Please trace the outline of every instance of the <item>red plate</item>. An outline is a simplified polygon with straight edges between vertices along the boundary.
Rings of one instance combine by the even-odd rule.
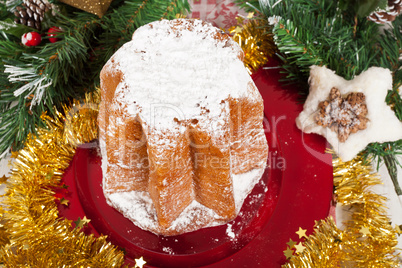
[[[92,220],[85,230],[96,235],[105,234],[113,244],[126,250],[126,264],[135,265],[134,259],[143,256],[147,263],[146,267],[278,267],[286,261],[283,252],[289,239],[298,241],[298,236],[294,233],[301,227],[311,233],[315,220],[323,219],[328,215],[332,193],[332,168],[331,155],[325,154],[326,142],[322,137],[315,135],[305,135],[296,128],[295,119],[302,109],[298,102],[297,89],[285,89],[277,82],[280,76],[278,70],[260,70],[253,78],[263,97],[265,108],[265,128],[270,150],[267,169],[261,180],[247,198],[238,217],[229,224],[235,235],[233,238],[227,234],[228,224],[172,237],[158,236],[138,228],[114,209],[107,205],[102,190],[101,160],[98,154],[96,142],[84,145],[77,149],[74,159],[64,175],[64,182],[69,186],[66,199],[70,200],[69,207],[59,205],[60,215],[72,220],[76,220],[85,216]],[[268,192],[264,191],[268,185]]]

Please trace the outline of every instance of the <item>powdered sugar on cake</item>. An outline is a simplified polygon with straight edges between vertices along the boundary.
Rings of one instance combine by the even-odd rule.
[[[142,120],[157,129],[170,128],[175,123],[174,118],[181,120],[197,118],[207,110],[210,117],[219,117],[227,104],[220,102],[229,96],[236,97],[246,94],[247,85],[252,81],[242,62],[238,57],[243,53],[237,43],[230,39],[222,41],[216,40],[214,35],[219,29],[212,31],[210,25],[197,21],[191,24],[193,31],[180,31],[181,28],[189,27],[189,22],[182,19],[182,24],[178,25],[176,31],[167,23],[156,23],[141,27],[135,31],[132,41],[125,44],[114,57],[114,61],[119,63],[117,67],[124,75],[124,83],[120,83],[116,90],[116,98],[127,105],[127,113],[134,115],[139,114]],[[219,121],[214,121],[215,125],[210,128],[219,130]],[[139,89],[127,92],[126,87]],[[176,37],[180,34],[180,38]]]
[[[158,222],[156,213],[151,199],[148,192],[131,191],[129,192],[119,192],[108,195],[107,202],[112,206],[122,212],[124,216],[130,219],[134,224],[143,229],[153,232],[157,232],[158,228]],[[212,210],[206,207],[194,200],[180,215],[172,224],[170,228],[172,230],[182,230],[184,229],[189,231],[198,229],[197,227],[201,225],[204,227],[211,227],[226,223]],[[265,169],[254,169],[252,171],[238,175],[233,175],[233,184],[236,207],[236,213],[239,212],[245,199],[260,179]],[[205,219],[213,219],[206,222]]]
[[[113,55],[101,72],[102,101],[99,114],[99,138],[102,156],[103,188],[107,202],[141,228],[158,234],[173,235],[226,223],[236,216],[247,196],[261,177],[265,168],[268,148],[262,124],[263,114],[263,101],[242,61],[243,53],[239,45],[212,25],[198,20],[179,19],[171,21],[162,20],[141,27],[135,31],[132,41],[128,42]]]

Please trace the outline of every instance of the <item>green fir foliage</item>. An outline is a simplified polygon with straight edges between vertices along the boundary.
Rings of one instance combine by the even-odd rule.
[[[40,117],[44,112],[51,115],[64,104],[70,102],[72,98],[80,99],[87,92],[94,90],[99,84],[99,76],[100,70],[113,53],[125,43],[130,40],[133,33],[137,28],[147,23],[162,19],[173,19],[178,14],[186,14],[190,8],[187,0],[174,0],[170,1],[162,0],[114,0],[106,14],[100,18],[94,15],[54,1],[58,8],[55,16],[49,11],[45,16],[42,26],[43,41],[38,47],[26,47],[21,42],[22,34],[36,30],[13,22],[14,18],[13,10],[21,1],[8,1],[2,0],[0,4],[0,120],[0,155],[7,153],[10,149],[17,150],[22,147],[28,135],[35,132],[36,127],[44,127],[44,123]],[[48,29],[53,26],[61,27],[62,31],[56,34],[60,41],[50,43],[46,34]]]
[[[261,8],[267,17],[279,16],[280,20],[273,29],[275,40],[282,57],[285,61],[284,68],[287,72],[287,79],[297,82],[302,81],[307,81],[310,66],[314,64],[319,65],[326,65],[347,80],[351,78],[372,66],[380,66],[388,68],[395,72],[399,65],[398,58],[401,42],[395,42],[395,30],[386,30],[384,35],[380,35],[379,25],[364,18],[359,18],[353,9],[344,10],[339,7],[339,1],[297,0],[283,1],[279,4],[274,5],[276,1],[260,1],[265,4]],[[394,23],[398,24],[399,19]]]
[[[350,10],[355,14],[357,14],[360,18],[364,18],[368,16],[374,11],[377,9],[383,9],[387,8],[388,0],[340,0],[339,3],[339,7],[344,11]]]
[[[387,1],[373,0],[284,0],[280,1],[274,0],[260,0],[256,10],[260,10],[270,22],[274,17],[278,21],[273,28],[274,39],[280,53],[278,55],[283,61],[284,80],[298,84],[307,94],[309,70],[311,65],[325,65],[346,79],[350,79],[373,66],[378,66],[390,69],[393,75],[393,88],[389,90],[386,101],[394,110],[397,117],[402,121],[402,101],[398,89],[402,84],[402,72],[400,55],[402,51],[402,16],[398,16],[389,27],[382,27],[365,17],[378,8],[384,7]],[[376,143],[370,144],[364,152],[366,157],[375,157],[379,160],[384,160],[391,176],[396,176],[394,167],[398,163],[395,156],[402,153],[402,140],[380,144]],[[242,1],[242,6],[251,6]]]
[[[259,0],[252,0],[248,1],[240,0],[234,0],[236,4],[237,5],[242,9],[246,11],[247,12],[257,12],[261,13],[260,7]]]

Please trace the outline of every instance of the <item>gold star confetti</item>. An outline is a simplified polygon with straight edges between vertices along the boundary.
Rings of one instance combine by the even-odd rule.
[[[359,230],[359,234],[360,233],[364,236],[368,236],[370,233],[371,235],[371,233],[368,227],[363,227]]]
[[[294,246],[296,250],[296,253],[302,253],[306,247],[302,245],[302,242],[299,242],[298,244]]]
[[[395,229],[398,235],[402,234],[402,230],[400,225],[395,225]]]
[[[84,223],[84,225],[90,223],[88,222],[92,221],[85,216],[84,217],[82,220]]]
[[[356,268],[377,267],[400,267],[400,262],[395,253],[398,244],[395,223],[391,226],[387,211],[384,196],[373,192],[373,187],[383,183],[378,175],[374,173],[375,164],[373,168],[372,158],[365,159],[361,156],[349,162],[342,162],[339,158],[333,157],[333,177],[337,202],[343,206],[353,206],[350,219],[344,222],[345,229],[340,230],[331,216],[316,223],[314,230],[302,244],[306,247],[302,254],[296,254],[291,258],[281,268],[318,267],[352,267]],[[359,231],[363,226],[368,226],[371,233],[369,237],[363,237]]]
[[[146,262],[143,258],[142,256],[141,258],[137,259],[135,259],[135,263],[136,263],[134,267],[135,268],[143,268],[143,267],[146,263]]]
[[[82,228],[83,226],[88,224],[91,220],[89,219],[85,216],[81,219],[80,216],[77,221],[74,221],[75,225],[76,223],[76,228]]]
[[[285,251],[283,251],[286,258],[288,259],[292,257],[294,252],[293,251],[293,250],[288,247]]]
[[[66,198],[61,198],[60,203],[61,204],[67,206],[69,205],[69,200],[65,199]]]
[[[54,171],[52,170],[46,174],[45,179],[50,180],[52,179],[54,175]]]
[[[174,16],[178,19],[183,18],[187,18],[187,16],[186,15],[181,13],[178,13]]]
[[[254,12],[249,12],[247,16],[247,19],[249,19],[253,18],[254,14]]]
[[[74,221],[74,222],[76,226],[76,228],[82,228],[83,226],[83,224],[81,218],[79,217],[77,221]]]
[[[296,244],[296,242],[291,239],[290,238],[289,242],[285,243],[291,248],[293,248]]]
[[[237,34],[241,33],[242,32],[242,28],[240,26],[236,26],[234,30],[234,33]]]
[[[299,235],[299,239],[303,237],[307,238],[306,233],[307,230],[305,229],[301,229],[303,228],[299,227],[299,230],[295,233]]]
[[[4,175],[1,177],[0,178],[0,184],[2,184],[8,180],[8,177]]]

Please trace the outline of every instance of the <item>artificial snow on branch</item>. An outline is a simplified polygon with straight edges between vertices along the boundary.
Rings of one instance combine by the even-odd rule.
[[[14,66],[9,65],[5,65],[5,69],[4,72],[10,74],[8,77],[10,82],[27,82],[27,83],[14,91],[14,96],[17,97],[23,94],[28,98],[30,95],[32,99],[30,106],[35,105],[41,101],[46,88],[52,84],[52,80],[46,75],[41,76],[37,74],[35,69],[31,67],[32,68],[25,68]]]

